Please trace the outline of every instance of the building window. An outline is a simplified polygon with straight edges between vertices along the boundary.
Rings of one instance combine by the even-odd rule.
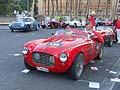
[[[117,13],[120,13],[120,9],[117,9]]]

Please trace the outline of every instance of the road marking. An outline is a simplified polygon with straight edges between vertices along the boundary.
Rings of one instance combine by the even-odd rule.
[[[118,78],[111,78],[111,81],[116,82],[120,82],[120,79]]]
[[[21,35],[15,35],[17,37]]]
[[[26,74],[31,71],[29,69],[25,69],[21,71],[21,72]]]
[[[18,56],[20,56],[22,55],[17,53],[15,54],[8,54],[16,57]]]
[[[113,71],[111,71],[108,73],[117,74],[117,72]]]
[[[98,68],[96,67],[91,67],[92,70],[94,70],[98,71]]]
[[[100,88],[100,83],[92,82],[89,83],[89,88],[98,88],[96,89]]]
[[[111,82],[110,78],[105,77],[102,83],[101,84],[101,88],[99,89],[96,90],[112,90],[114,88],[115,82]],[[120,68],[119,64],[120,66],[120,57],[119,59],[115,64],[113,67],[114,68],[117,66],[119,66]],[[117,71],[115,72],[119,72],[118,73],[116,76],[116,78],[118,78],[120,74],[120,72],[119,68],[115,70]]]

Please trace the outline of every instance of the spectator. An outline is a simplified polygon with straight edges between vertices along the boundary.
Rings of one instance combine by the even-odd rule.
[[[118,42],[116,43],[120,43],[120,16],[118,16],[118,20],[117,18],[115,25],[115,29],[114,29],[117,35],[117,38]]]
[[[85,32],[88,33],[88,38],[91,39],[92,38],[96,38],[96,40],[100,43],[104,43],[104,40],[100,33],[99,33],[94,30],[93,31],[93,26],[91,22],[89,21],[87,21],[85,26],[86,28]]]
[[[93,25],[92,26],[94,30],[96,25],[95,18],[96,13],[94,11],[90,13],[90,18],[89,16],[88,21],[91,21],[89,22]]]

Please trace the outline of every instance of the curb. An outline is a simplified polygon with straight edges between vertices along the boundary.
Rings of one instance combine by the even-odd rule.
[[[8,25],[10,23],[6,22],[8,23],[0,23],[0,25]]]

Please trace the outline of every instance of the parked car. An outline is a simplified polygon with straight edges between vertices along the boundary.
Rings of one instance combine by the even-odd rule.
[[[108,26],[99,26],[95,29],[99,32],[100,32],[104,39],[105,44],[106,44],[110,47],[114,46],[113,45],[114,40],[115,42],[115,34],[112,28]]]
[[[89,39],[86,37],[86,33],[82,31],[74,29],[70,29],[70,28],[65,30],[63,29],[61,30],[56,32],[55,35],[48,38],[40,39],[31,41],[25,44],[22,51],[24,58],[24,63],[26,68],[30,70],[34,70],[35,69],[46,72],[50,72],[63,73],[68,71],[71,77],[76,80],[79,79],[80,76],[83,70],[84,65],[85,65],[91,61],[89,60],[94,60],[95,58],[100,59],[102,58],[103,54],[103,43],[98,43],[98,41],[96,41],[96,38]]]
[[[43,21],[41,25],[43,29],[47,27],[48,28],[54,29],[64,27],[63,24],[63,22],[55,21],[50,21],[46,23]]]
[[[48,27],[52,28],[53,29],[57,28],[62,27],[62,26],[61,22],[55,21],[52,21],[48,22]]]
[[[82,21],[74,20],[72,21],[66,21],[65,24],[70,25],[68,26],[75,27],[76,28],[81,26],[85,26],[85,21]]]
[[[22,31],[26,31],[35,30],[39,30],[40,26],[40,24],[32,17],[23,17],[15,21],[10,23],[9,26],[9,27],[12,33],[14,30]]]
[[[105,20],[100,18],[96,18],[96,26],[105,26],[106,24],[105,25]]]
[[[105,21],[104,21],[106,26],[112,26],[113,24],[113,23],[112,19],[106,18]]]

